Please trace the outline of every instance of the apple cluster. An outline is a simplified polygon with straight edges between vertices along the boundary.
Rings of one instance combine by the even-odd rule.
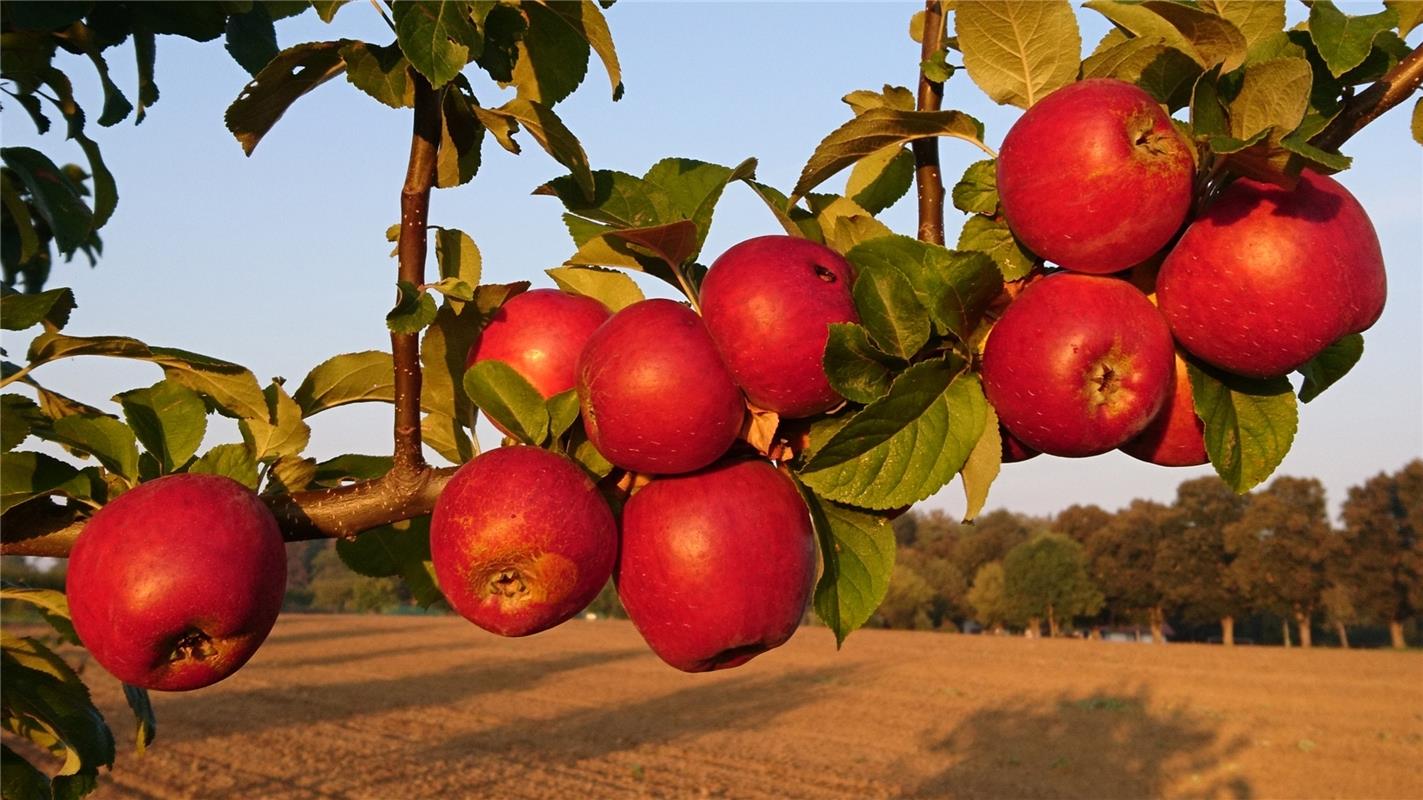
[[[552,289],[529,290],[500,306],[469,351],[468,364],[494,359],[508,365],[546,398],[576,388],[586,438],[614,467],[641,477],[616,516],[604,490],[574,459],[528,445],[507,446],[478,456],[457,471],[436,504],[431,523],[431,553],[438,583],[454,610],[486,630],[509,636],[524,636],[556,626],[584,609],[612,576],[629,617],[655,653],[672,666],[691,672],[733,667],[788,640],[803,617],[815,574],[815,538],[807,508],[794,481],[761,454],[733,450],[752,406],[790,420],[820,414],[844,402],[827,381],[822,360],[830,323],[858,321],[850,292],[854,271],[841,256],[820,244],[785,236],[766,236],[739,243],[713,262],[701,285],[699,313],[681,302],[647,299],[612,313],[598,301]]]
[[[1275,378],[1299,369],[1342,337],[1368,329],[1380,316],[1387,291],[1378,237],[1360,205],[1338,182],[1306,170],[1292,189],[1242,178],[1231,183],[1191,219],[1198,181],[1192,147],[1153,98],[1135,85],[1107,78],[1069,83],[1030,108],[1008,132],[998,157],[996,179],[1003,216],[1015,236],[1035,253],[1060,268],[1033,279],[1005,310],[987,337],[981,365],[985,391],[1004,429],[1004,461],[1021,460],[1041,452],[1074,458],[1119,449],[1140,459],[1172,467],[1204,464],[1208,457],[1188,375],[1188,362],[1247,378]]]

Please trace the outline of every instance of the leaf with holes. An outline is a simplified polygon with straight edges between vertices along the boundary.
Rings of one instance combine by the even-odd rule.
[[[250,156],[257,145],[295,101],[345,70],[346,65],[341,53],[344,41],[304,43],[283,51],[263,68],[228,108],[225,114],[226,125],[240,143],[245,153]]]

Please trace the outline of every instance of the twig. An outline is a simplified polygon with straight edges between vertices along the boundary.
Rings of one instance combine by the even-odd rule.
[[[1408,98],[1423,85],[1423,44],[1414,49],[1392,69],[1375,83],[1346,102],[1343,109],[1325,129],[1311,139],[1311,144],[1327,150],[1337,150],[1352,136],[1379,116]]]
[[[911,145],[916,165],[915,174],[918,204],[918,238],[923,241],[940,245],[944,245],[944,190],[940,170],[938,140],[933,137],[915,140]],[[942,48],[944,32],[944,13],[940,0],[926,0],[921,53],[921,64],[928,60]],[[929,79],[921,67],[917,96],[917,109],[921,111],[938,111],[942,105],[943,84]]]

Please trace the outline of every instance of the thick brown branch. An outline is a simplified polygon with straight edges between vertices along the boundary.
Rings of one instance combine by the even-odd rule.
[[[1339,114],[1323,131],[1312,138],[1311,143],[1325,149],[1336,150],[1357,132],[1385,112],[1404,101],[1423,85],[1423,45],[1419,45],[1379,80],[1347,102]]]
[[[915,173],[918,204],[918,238],[923,241],[940,245],[944,244],[944,189],[940,170],[938,140],[934,138],[922,138],[911,143],[916,165]],[[921,53],[921,63],[933,57],[942,49],[945,26],[943,8],[939,0],[926,0]],[[937,111],[942,107],[943,83],[930,80],[925,74],[921,65],[916,107],[921,111]]]
[[[415,85],[414,122],[408,169],[401,195],[401,225],[398,241],[399,280],[417,286],[423,285],[427,253],[429,200],[435,177],[436,158],[442,123],[442,93],[432,87],[421,75],[412,74]],[[409,475],[423,470],[425,466],[421,449],[420,414],[421,373],[418,334],[393,333],[391,337],[395,374],[394,397],[395,409],[394,430],[395,444],[393,473]]]

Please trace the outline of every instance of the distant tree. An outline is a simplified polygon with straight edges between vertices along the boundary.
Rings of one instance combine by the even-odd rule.
[[[953,561],[954,547],[964,536],[973,531],[974,526],[962,523],[941,510],[935,509],[923,514],[917,515],[916,522],[914,548],[926,555]]]
[[[1182,515],[1177,509],[1152,501],[1136,500],[1113,516],[1087,539],[1086,548],[1090,575],[1103,594],[1108,615],[1115,621],[1144,621],[1150,626],[1153,642],[1164,642],[1165,595],[1156,579],[1156,560],[1162,543],[1177,537],[1183,529]]]
[[[1258,608],[1274,611],[1297,622],[1301,647],[1312,646],[1311,627],[1313,615],[1320,609],[1323,594],[1328,587],[1331,561],[1341,556],[1343,542],[1329,524],[1324,486],[1317,478],[1304,479],[1285,476],[1276,479],[1264,490],[1251,495],[1241,518],[1225,528],[1226,547],[1235,556],[1229,571],[1235,584],[1248,594]]]
[[[1403,624],[1423,611],[1423,523],[1423,461],[1414,460],[1392,475],[1382,473],[1349,490],[1342,511],[1344,534],[1351,554],[1342,578],[1352,591],[1354,603],[1363,618],[1388,623],[1393,647],[1406,647]]]
[[[63,591],[68,561],[64,559],[38,559],[16,556],[0,557],[0,579],[7,583],[14,584],[30,588],[39,588]]]
[[[1074,504],[1058,513],[1052,522],[1052,530],[1063,534],[1085,546],[1092,535],[1108,524],[1114,515],[1093,504],[1086,505]]]
[[[967,599],[974,612],[975,619],[988,631],[1001,631],[1004,626],[1014,621],[1013,609],[1005,592],[1004,568],[1001,562],[996,561],[984,565],[977,572],[967,595]]]
[[[1094,614],[1103,606],[1103,595],[1088,575],[1085,555],[1080,544],[1059,533],[1043,533],[1012,549],[1003,561],[1005,591],[1018,616],[1028,620],[1030,636],[1038,620],[1046,619],[1051,637],[1059,635],[1062,624],[1080,616]]]
[[[887,593],[877,612],[880,622],[890,628],[926,630],[935,627],[929,613],[935,592],[922,575],[902,561],[896,561]]]
[[[615,584],[610,580],[585,610],[585,613],[593,613],[599,618],[627,619],[627,615],[621,603],[617,593]]]
[[[1354,591],[1348,583],[1332,582],[1321,595],[1321,609],[1327,622],[1334,627],[1341,647],[1348,649],[1349,645],[1347,626],[1358,623],[1360,619],[1357,607],[1354,601]]]
[[[1229,570],[1232,557],[1225,547],[1224,532],[1226,526],[1239,519],[1244,510],[1246,499],[1236,493],[1219,478],[1212,476],[1186,481],[1179,485],[1172,508],[1179,516],[1180,528],[1176,534],[1161,541],[1153,565],[1153,580],[1168,607],[1177,610],[1185,621],[1197,623],[1220,622],[1222,629],[1222,641],[1228,645],[1234,644],[1234,621],[1249,610],[1248,602],[1231,586]]]
[[[997,510],[981,516],[971,525],[965,527],[953,545],[951,559],[964,575],[976,575],[982,566],[994,561],[1002,561],[1010,550],[1027,540],[1040,523],[1028,517],[1004,510]]]
[[[398,590],[399,582],[397,578],[375,578],[358,575],[344,565],[333,547],[321,550],[315,557],[313,576],[309,585],[312,596],[313,607],[329,611],[362,613],[388,610],[398,605],[400,601]]]

